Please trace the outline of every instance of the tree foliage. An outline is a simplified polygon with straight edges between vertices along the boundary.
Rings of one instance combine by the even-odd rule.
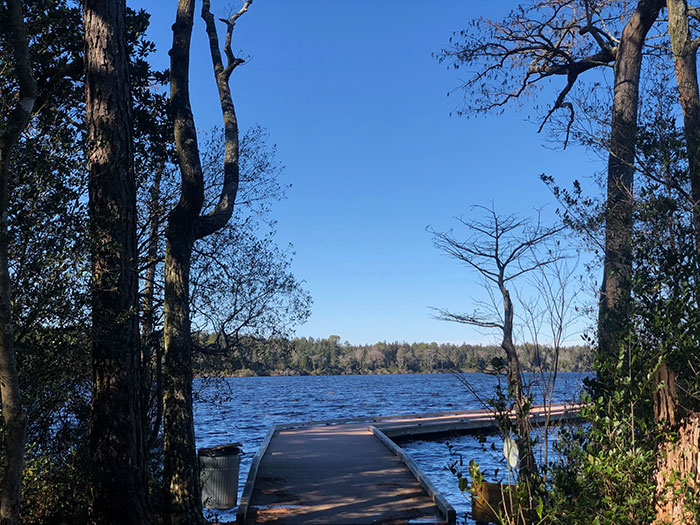
[[[496,373],[502,370],[494,368],[493,363],[502,353],[501,346],[441,343],[380,342],[362,345],[341,342],[337,335],[322,339],[306,338],[271,338],[241,337],[234,348],[226,348],[223,340],[214,333],[200,332],[197,336],[198,345],[208,347],[209,351],[196,357],[195,366],[197,374],[203,376],[260,375],[336,375],[477,372]],[[555,348],[545,344],[522,344],[516,348],[523,371],[532,373],[542,370],[549,371],[554,364]],[[585,346],[567,346],[559,349],[559,369],[565,371],[584,372],[592,370],[592,350]]]
[[[550,520],[590,521],[592,512],[599,523],[689,522],[697,519],[697,478],[696,444],[698,402],[696,373],[698,356],[696,335],[698,223],[697,143],[699,97],[696,66],[698,9],[687,2],[644,0],[625,2],[551,0],[524,3],[500,21],[479,20],[457,35],[439,58],[459,68],[469,67],[469,77],[461,87],[467,101],[460,112],[500,111],[514,101],[526,102],[540,118],[540,131],[549,123],[554,131],[563,131],[564,146],[571,137],[608,155],[605,198],[585,194],[578,182],[571,190],[557,187],[550,176],[544,176],[563,206],[565,223],[585,234],[583,244],[603,255],[603,274],[596,340],[599,351],[595,366],[599,379],[591,385],[591,405],[585,414],[591,425],[563,441],[563,460],[555,469]],[[538,88],[553,100],[541,108],[529,98]],[[566,79],[555,95],[543,85],[559,75]],[[675,452],[675,441],[686,449]],[[582,87],[583,73],[590,82]]]
[[[9,265],[12,284],[12,315],[23,405],[28,420],[26,463],[22,489],[22,522],[31,523],[88,521],[89,467],[87,424],[90,404],[90,277],[87,204],[87,168],[81,7],[70,0],[53,0],[49,2],[25,2],[25,20],[30,38],[32,67],[38,82],[38,99],[29,125],[14,149],[9,181]],[[159,371],[162,357],[163,231],[176,191],[171,121],[166,111],[165,76],[149,67],[148,58],[156,46],[146,38],[149,14],[127,10],[126,18],[134,144],[134,165],[138,196],[139,269],[142,293],[149,278],[153,281],[152,322],[146,323],[146,303],[142,297],[141,327],[152,327],[152,352],[142,358],[143,398],[149,399],[143,415],[145,440],[152,448],[149,465],[151,482],[161,474],[158,436],[161,422],[156,412],[160,402]],[[307,296],[289,271],[290,251],[277,248],[266,217],[270,204],[283,195],[285,188],[277,182],[280,172],[273,161],[273,148],[266,146],[264,130],[254,127],[242,140],[243,169],[237,222],[211,248],[226,248],[219,255],[239,260],[234,269],[218,277],[217,285],[232,287],[231,282],[254,279],[251,265],[262,263],[284,275],[267,288],[267,304],[287,304],[284,308],[265,309],[266,333],[285,333],[308,307]],[[0,106],[4,114],[17,100],[19,87],[14,76],[11,55],[0,52]],[[9,49],[5,8],[0,9],[0,48]],[[151,501],[158,511],[161,499],[152,490]],[[283,299],[285,292],[299,296],[300,302]],[[205,267],[206,253],[195,264]],[[207,285],[208,275],[201,275],[202,286]],[[236,288],[242,299],[247,289]]]

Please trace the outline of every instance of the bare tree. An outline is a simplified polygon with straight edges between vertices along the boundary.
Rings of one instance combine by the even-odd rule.
[[[179,0],[176,19],[173,29],[173,46],[171,50],[171,108],[181,175],[181,191],[178,203],[169,215],[166,237],[164,327],[165,352],[163,369],[166,380],[164,392],[164,487],[166,494],[166,519],[173,523],[195,523],[203,521],[194,433],[192,405],[192,345],[189,297],[190,267],[194,242],[225,226],[232,214],[239,182],[239,151],[238,124],[229,86],[230,75],[244,61],[233,54],[231,43],[235,23],[251,6],[252,0],[247,0],[239,11],[223,21],[227,28],[224,49],[227,63],[224,67],[214,20],[208,0],[203,1],[201,15],[205,22],[210,45],[210,51],[223,115],[225,145],[223,179],[218,203],[207,213],[202,214],[205,186],[195,126],[189,98],[189,71],[190,45],[194,13],[194,0]]]
[[[22,410],[20,387],[16,365],[12,324],[11,293],[8,253],[8,208],[9,204],[8,183],[12,151],[22,132],[28,125],[37,96],[37,87],[33,74],[21,0],[6,0],[8,28],[12,43],[15,72],[19,86],[19,93],[16,105],[8,116],[3,116],[0,132],[0,401],[5,428],[4,443],[5,457],[0,480],[0,524],[10,524],[18,522],[21,481],[26,434],[26,420]]]
[[[640,0],[636,3],[626,2],[579,0],[541,0],[515,9],[504,21],[478,20],[471,29],[456,34],[450,47],[437,56],[459,67],[477,67],[462,87],[469,101],[459,113],[499,111],[507,104],[530,95],[544,81],[557,76],[566,77],[566,84],[542,119],[540,130],[559,109],[565,111],[568,117],[565,127],[564,146],[567,142],[574,119],[574,106],[567,97],[583,73],[594,69],[612,67],[614,82],[608,150],[607,199],[604,212],[606,225],[603,278],[599,307],[599,348],[601,357],[616,357],[624,336],[629,315],[631,260],[630,242],[633,223],[633,182],[640,75],[644,47],[649,33],[665,4],[660,0]]]
[[[510,286],[515,279],[557,262],[562,256],[542,249],[562,231],[562,226],[545,227],[538,217],[536,221],[521,219],[513,215],[499,216],[492,207],[474,206],[475,210],[485,215],[485,219],[457,219],[466,230],[464,238],[458,238],[451,232],[443,233],[430,229],[437,248],[464,263],[483,278],[492,297],[499,295],[503,306],[491,312],[477,311],[471,314],[455,313],[445,310],[438,310],[441,319],[478,327],[497,330],[502,336],[501,347],[506,354],[508,390],[514,406],[517,432],[517,441],[520,454],[520,475],[524,479],[538,475],[538,469],[533,452],[530,437],[531,426],[529,416],[530,400],[524,391],[521,367],[514,339],[514,310]],[[545,251],[545,255],[538,258],[533,254]]]
[[[569,263],[568,259],[562,258],[551,264],[541,266],[531,274],[530,288],[538,291],[535,295],[526,297],[522,294],[517,295],[522,312],[518,317],[523,328],[522,340],[526,340],[533,354],[530,360],[532,368],[533,381],[538,383],[537,392],[545,409],[543,424],[536,429],[540,434],[540,465],[549,465],[549,441],[551,426],[551,413],[549,409],[552,404],[560,363],[560,357],[565,345],[581,315],[577,308],[577,300],[580,290],[577,281],[577,265]],[[546,468],[542,473],[544,481],[548,480]],[[536,250],[532,257],[539,258]]]

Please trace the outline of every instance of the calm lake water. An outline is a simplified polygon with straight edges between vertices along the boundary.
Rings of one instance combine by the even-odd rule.
[[[453,374],[417,374],[411,375],[265,377],[202,379],[195,380],[195,428],[198,448],[234,442],[242,442],[244,453],[241,464],[239,487],[239,499],[246,479],[251,461],[271,425],[304,421],[476,409],[482,407]],[[460,436],[445,440],[404,442],[400,445],[409,453],[457,511],[461,523],[469,509],[469,503],[458,490],[456,478],[446,468],[449,463],[463,458],[465,472],[470,459],[475,458],[482,468],[492,473],[502,465],[502,442],[498,436],[487,437],[486,444],[481,444],[472,436]],[[576,373],[559,373],[554,401],[570,401],[577,397],[586,374]],[[497,380],[494,376],[476,373],[465,375],[476,391],[486,397],[492,392]],[[235,510],[218,513],[224,519],[234,520]],[[489,450],[493,442],[496,452]]]

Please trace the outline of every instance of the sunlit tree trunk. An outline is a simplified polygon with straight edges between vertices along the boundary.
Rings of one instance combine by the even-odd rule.
[[[700,253],[700,92],[698,84],[697,67],[697,55],[699,42],[693,40],[690,30],[690,15],[687,0],[667,0],[668,21],[669,35],[672,47],[674,66],[683,118],[684,129],[687,146],[689,176],[693,209],[693,220],[697,248]]]
[[[697,480],[700,475],[700,420],[697,414],[682,414],[678,403],[676,373],[664,362],[655,376],[653,390],[655,419],[668,430],[678,434],[675,439],[666,439],[659,444],[657,455],[656,491],[657,495],[657,523],[672,523],[691,522],[692,516],[685,507],[688,503],[684,489],[698,490]],[[692,212],[696,251],[700,254],[700,90],[698,85],[697,64],[698,41],[693,40],[690,28],[690,11],[687,0],[667,0],[668,24],[680,104],[682,110],[688,162],[688,167],[692,204]],[[696,297],[700,297],[700,293],[696,292]]]
[[[657,499],[655,508],[656,512],[656,525],[697,523],[697,517],[693,514],[687,492],[698,494],[698,477],[700,470],[700,418],[697,413],[684,418],[675,431],[676,437],[672,440],[664,440],[659,446],[657,453],[657,470],[655,475]]]
[[[8,206],[9,202],[8,183],[12,151],[21,133],[28,125],[37,95],[37,87],[32,71],[22,5],[19,0],[6,0],[7,17],[16,77],[19,85],[19,100],[11,114],[3,118],[0,133],[0,402],[5,430],[3,444],[5,460],[0,473],[0,524],[13,524],[18,522],[21,483],[26,435],[26,420],[22,409],[20,388],[15,357],[11,310],[11,287],[8,254]]]
[[[603,279],[599,307],[598,333],[600,358],[616,360],[627,331],[629,319],[632,259],[631,244],[634,202],[633,191],[634,165],[639,99],[639,85],[644,43],[648,32],[656,21],[663,4],[660,0],[641,0],[623,29],[614,66],[614,89],[607,183],[607,199],[605,209],[605,242]]]
[[[678,399],[676,375],[666,364],[662,364],[654,377],[652,394],[655,420],[665,429],[664,439],[658,443],[656,457],[657,468],[655,476],[657,498],[655,507],[657,524],[678,523],[694,523],[694,517],[689,505],[688,493],[696,493],[700,487],[698,483],[700,476],[700,415],[696,413],[682,414],[679,405]]]
[[[181,176],[181,191],[179,200],[169,217],[166,231],[164,329],[165,354],[164,359],[164,483],[167,521],[171,523],[197,523],[203,521],[195,443],[192,398],[192,343],[190,327],[189,294],[190,265],[194,242],[224,227],[231,217],[239,181],[239,139],[238,124],[228,82],[233,70],[244,61],[235,57],[231,49],[231,40],[235,22],[246,12],[253,0],[248,0],[238,12],[223,21],[228,26],[224,48],[228,62],[224,66],[219,47],[219,42],[208,0],[202,2],[202,13],[210,46],[210,51],[223,116],[225,146],[222,187],[218,202],[211,212],[200,216],[204,199],[204,181],[189,93],[189,73],[190,45],[194,13],[194,0],[179,0],[176,21],[173,27],[173,46],[171,50],[171,108]]]
[[[125,1],[85,0],[84,5],[85,74],[89,172],[89,203],[92,269],[91,295],[92,309],[92,366],[93,374],[90,446],[92,465],[92,512],[95,523],[145,523],[151,521],[147,499],[140,403],[137,258],[136,235],[136,192],[133,168],[133,148],[125,16]]]
[[[164,480],[168,483],[166,513],[171,523],[195,523],[202,520],[202,512],[195,442],[192,402],[192,347],[189,312],[189,274],[192,245],[191,237],[187,238],[182,233],[168,237],[166,244],[165,295],[164,320],[165,324],[164,399],[164,434],[165,460]],[[172,221],[173,229],[176,223]]]

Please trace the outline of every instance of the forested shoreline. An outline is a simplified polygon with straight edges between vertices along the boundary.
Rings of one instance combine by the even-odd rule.
[[[512,11],[493,18],[475,6],[472,16],[445,30],[442,50],[423,32],[399,34],[398,11],[375,17],[347,17],[344,10],[336,28],[320,2],[313,10],[243,0],[228,10],[221,2],[178,0],[171,12],[153,9],[154,29],[164,22],[173,32],[148,37],[151,14],[122,0],[4,0],[0,2],[0,523],[205,523],[195,431],[193,377],[486,371],[506,375],[491,392],[484,393],[487,407],[500,425],[508,471],[510,502],[494,501],[495,520],[508,525],[586,523],[638,524],[700,523],[700,83],[696,66],[700,48],[700,7],[683,0],[512,2]],[[335,89],[346,84],[349,92],[385,93],[374,74],[396,83],[402,77],[390,65],[411,64],[410,75],[433,74],[413,67],[402,45],[417,35],[423,55],[459,72],[455,116],[499,115],[517,107],[539,125],[553,145],[581,147],[601,164],[572,171],[576,157],[528,175],[520,160],[539,155],[504,133],[493,149],[477,148],[472,137],[457,140],[455,150],[469,155],[440,162],[442,154],[421,141],[440,134],[428,131],[408,108],[419,108],[423,91],[386,117]],[[379,342],[360,346],[339,338],[312,339],[291,337],[311,315],[309,284],[343,301],[343,310],[318,309],[352,339],[344,314],[355,308],[337,282],[378,292],[393,303],[381,308],[396,321],[414,284],[435,295],[434,318],[475,328],[499,339],[498,345]],[[302,171],[287,152],[293,177],[286,179],[272,138],[242,87],[271,89],[257,101],[267,107],[276,98],[275,112],[293,130],[281,152],[298,151],[302,139],[315,150],[305,155],[319,168],[310,184],[319,191],[302,207],[305,217],[282,224],[302,240],[302,254],[316,265],[298,279],[291,270],[294,246],[276,241],[278,219],[271,211]],[[435,248],[456,262],[445,283],[481,282],[486,295],[441,297],[431,278],[438,268],[415,265],[415,278],[370,279],[386,253],[400,254],[389,273],[423,248],[405,252],[402,241],[412,227],[416,235],[430,234]],[[531,408],[536,403],[527,378],[539,387],[551,405],[558,371],[595,371],[581,397],[583,426],[558,433],[558,456],[549,455],[549,420],[534,426]],[[548,186],[556,206],[554,222],[511,182],[537,176]],[[459,490],[477,497],[488,473],[472,461],[449,466]],[[352,48],[352,61],[336,54],[332,44],[377,36],[370,53]],[[204,102],[200,69],[190,79],[190,62],[206,64],[217,121]],[[315,120],[292,111],[321,106],[318,99],[328,91],[338,103]],[[322,40],[299,28],[302,15],[315,27],[333,27],[339,38]],[[373,246],[366,232],[382,232],[364,211],[382,209],[389,227]],[[304,74],[303,98],[285,100],[291,72]],[[582,346],[564,347],[573,331],[597,321]],[[272,77],[239,69],[256,52]],[[393,212],[425,209],[436,227]],[[400,207],[405,181],[416,180],[416,200]],[[480,196],[482,202],[446,206],[444,196]],[[442,8],[403,10],[420,14],[415,24],[434,25],[428,17]],[[396,163],[389,171],[373,162],[372,147]],[[332,215],[346,219],[320,231],[322,236],[305,237]],[[383,52],[390,32],[401,53],[388,61]],[[478,189],[482,179],[494,182],[491,204]],[[314,245],[334,255],[327,260],[303,252]],[[288,18],[271,32],[269,23],[284,9]],[[325,67],[331,63],[347,65],[337,79]],[[476,156],[486,159],[489,173],[475,172]],[[157,58],[157,47],[168,46],[169,66]],[[316,148],[333,154],[329,166],[316,157]],[[344,177],[333,165],[358,162]],[[310,138],[310,130],[339,141],[327,143]],[[264,55],[261,44],[274,40],[278,51]],[[300,43],[293,60],[279,52]],[[351,186],[333,188],[320,182],[343,180]],[[453,183],[464,179],[474,183],[466,192]],[[379,32],[361,25],[367,21],[384,24]],[[446,216],[456,215],[451,228],[439,226]],[[411,139],[392,135],[403,126]],[[441,194],[424,200],[425,187]],[[543,427],[542,439],[533,439],[535,427]],[[313,278],[326,273],[325,287]]]
[[[199,335],[200,344],[206,344],[207,351],[199,353],[195,361],[195,373],[200,376],[338,375],[435,373],[446,372],[476,372],[493,370],[493,360],[501,357],[502,349],[497,345],[483,345],[440,343],[379,342],[374,344],[354,345],[346,341],[341,343],[338,335],[326,338],[260,339],[246,339],[230,351],[218,347],[214,335],[205,336]],[[559,348],[558,371],[584,372],[592,370],[594,353],[590,347],[579,345]],[[516,347],[524,371],[532,369],[550,371],[554,349],[550,346],[525,344]]]

